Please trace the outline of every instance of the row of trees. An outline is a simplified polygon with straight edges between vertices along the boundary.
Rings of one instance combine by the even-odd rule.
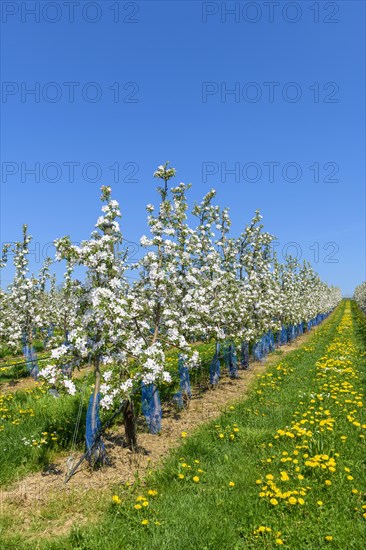
[[[107,409],[126,399],[125,418],[131,417],[131,395],[141,383],[148,385],[171,381],[171,374],[166,367],[166,351],[174,348],[179,351],[181,361],[189,368],[199,364],[199,354],[191,345],[198,341],[230,342],[235,347],[245,342],[253,344],[269,331],[278,332],[282,327],[304,323],[333,309],[341,298],[339,289],[324,284],[308,263],[301,265],[290,257],[284,265],[279,263],[271,245],[275,237],[265,231],[258,211],[239,236],[232,236],[230,232],[231,222],[228,209],[214,204],[215,190],[210,190],[200,203],[194,206],[189,217],[187,195],[190,186],[182,183],[169,189],[169,182],[175,175],[175,170],[166,163],[153,174],[160,182],[158,208],[147,204],[147,217],[150,235],[141,237],[142,258],[133,265],[128,263],[126,253],[119,252],[124,240],[117,220],[122,216],[118,202],[112,199],[110,187],[102,187],[102,212],[89,239],[76,246],[68,236],[56,240],[57,260],[67,262],[64,284],[57,288],[48,260],[38,277],[29,276],[27,255],[30,239],[25,225],[22,242],[17,243],[14,250],[15,279],[6,292],[1,292],[0,338],[12,347],[18,347],[20,341],[31,347],[35,331],[46,331],[51,326],[56,329],[49,343],[52,353],[52,362],[40,373],[51,383],[75,393],[75,388],[65,366],[72,358],[80,361],[88,359],[94,364],[95,384],[92,405],[94,419],[99,405]],[[72,277],[75,266],[83,266],[87,271],[83,284]],[[131,270],[138,274],[131,283],[129,275]],[[4,249],[2,265],[7,261]]]
[[[356,287],[354,294],[354,299],[362,310],[366,313],[366,282],[362,283]]]

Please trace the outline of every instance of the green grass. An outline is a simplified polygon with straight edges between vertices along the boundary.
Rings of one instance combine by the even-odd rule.
[[[365,434],[366,416],[361,394],[365,384],[365,364],[366,320],[355,305],[351,304],[352,324],[344,324],[345,312],[349,310],[349,302],[343,302],[329,319],[317,329],[306,345],[294,351],[269,368],[252,389],[247,399],[226,410],[218,420],[204,426],[182,442],[181,447],[166,460],[163,468],[153,473],[144,483],[138,481],[132,486],[117,486],[112,490],[110,507],[101,521],[88,527],[75,527],[68,537],[28,544],[19,536],[3,540],[3,548],[86,549],[169,549],[182,550],[276,548],[307,549],[316,550],[320,548],[355,549],[364,548],[366,537],[366,519],[362,517],[366,503],[365,438],[359,437]],[[352,369],[347,373],[330,361],[328,371],[316,366],[317,361],[325,356],[328,346],[337,340],[338,352],[328,351],[328,358],[339,356],[353,346]],[[305,490],[305,495],[295,494],[292,498],[303,498],[304,503],[289,504],[289,497],[277,499],[279,504],[271,504],[266,475],[273,475],[280,492]],[[285,434],[295,431],[292,424],[306,418],[310,423],[299,425],[312,432],[293,438]],[[328,466],[324,469],[305,465],[318,454],[327,455]],[[320,425],[318,420],[334,419],[332,430]],[[138,497],[148,498],[148,506],[135,509],[135,504],[142,504]],[[291,480],[280,482],[280,471],[287,472]],[[112,504],[112,494],[117,495],[121,502]],[[330,471],[331,458],[336,462],[335,472]],[[149,496],[148,490],[157,491],[157,495]],[[291,462],[281,462],[287,457],[293,457]],[[342,331],[337,330],[343,318]],[[141,525],[142,520],[148,520],[148,525]],[[305,476],[300,482],[298,475]]]
[[[46,468],[56,454],[63,450],[70,448],[74,435],[75,420],[77,416],[80,402],[80,396],[65,396],[61,398],[55,398],[49,394],[41,387],[0,395],[0,484],[4,485],[31,472]],[[86,400],[89,394],[85,394],[80,427],[76,437],[76,444],[80,449],[80,444],[84,438]]]
[[[26,361],[21,349],[20,349],[15,352],[6,347],[3,343],[2,346],[0,344],[0,383],[12,382],[24,378],[29,377],[29,372],[26,365]],[[49,360],[50,352],[45,350],[42,342],[36,339],[33,343],[33,347],[37,355],[40,368]]]

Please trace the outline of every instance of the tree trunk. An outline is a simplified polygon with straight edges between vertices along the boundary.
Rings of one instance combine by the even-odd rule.
[[[125,435],[127,443],[129,449],[134,450],[137,446],[137,441],[135,420],[134,407],[133,402],[130,398],[126,403],[126,404],[123,410],[123,414],[125,429]]]

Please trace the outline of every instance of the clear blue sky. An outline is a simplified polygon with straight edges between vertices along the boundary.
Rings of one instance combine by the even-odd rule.
[[[137,242],[146,229],[145,203],[157,201],[152,174],[157,165],[169,160],[177,169],[177,181],[192,182],[191,201],[198,200],[212,187],[217,188],[219,204],[230,206],[234,233],[239,233],[257,208],[261,210],[267,230],[277,235],[280,260],[287,243],[293,242],[327,282],[340,286],[347,295],[365,278],[365,5],[364,1],[318,2],[257,2],[144,1],[140,2],[80,2],[76,3],[52,2],[2,2],[2,119],[1,242],[11,242],[20,238],[22,223],[28,223],[37,248],[37,257],[32,255],[32,269],[38,270],[40,258],[54,238],[69,234],[75,242],[88,237],[99,214],[99,187],[109,183],[123,211],[122,230],[128,240]],[[2,285],[11,281],[12,269],[4,270]],[[25,171],[36,166],[37,176]],[[35,88],[36,96],[26,92]]]

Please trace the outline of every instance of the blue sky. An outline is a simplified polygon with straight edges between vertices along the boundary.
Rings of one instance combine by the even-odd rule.
[[[120,2],[107,0],[98,2],[56,2],[2,2],[2,113],[1,242],[12,242],[21,237],[21,225],[27,222],[34,239],[31,267],[36,270],[54,238],[69,234],[75,242],[88,237],[99,214],[99,189],[102,184],[112,185],[114,197],[120,201],[123,215],[121,226],[126,239],[135,242],[147,231],[145,204],[157,202],[153,170],[168,159],[177,170],[177,181],[192,182],[191,205],[214,186],[219,204],[229,206],[236,235],[250,220],[255,209],[261,209],[266,229],[277,236],[279,259],[288,251],[309,260],[328,283],[339,285],[345,294],[352,294],[355,285],[365,280],[365,5],[363,1],[317,2],[222,2],[178,1]],[[4,269],[2,286],[11,281],[12,267]]]

